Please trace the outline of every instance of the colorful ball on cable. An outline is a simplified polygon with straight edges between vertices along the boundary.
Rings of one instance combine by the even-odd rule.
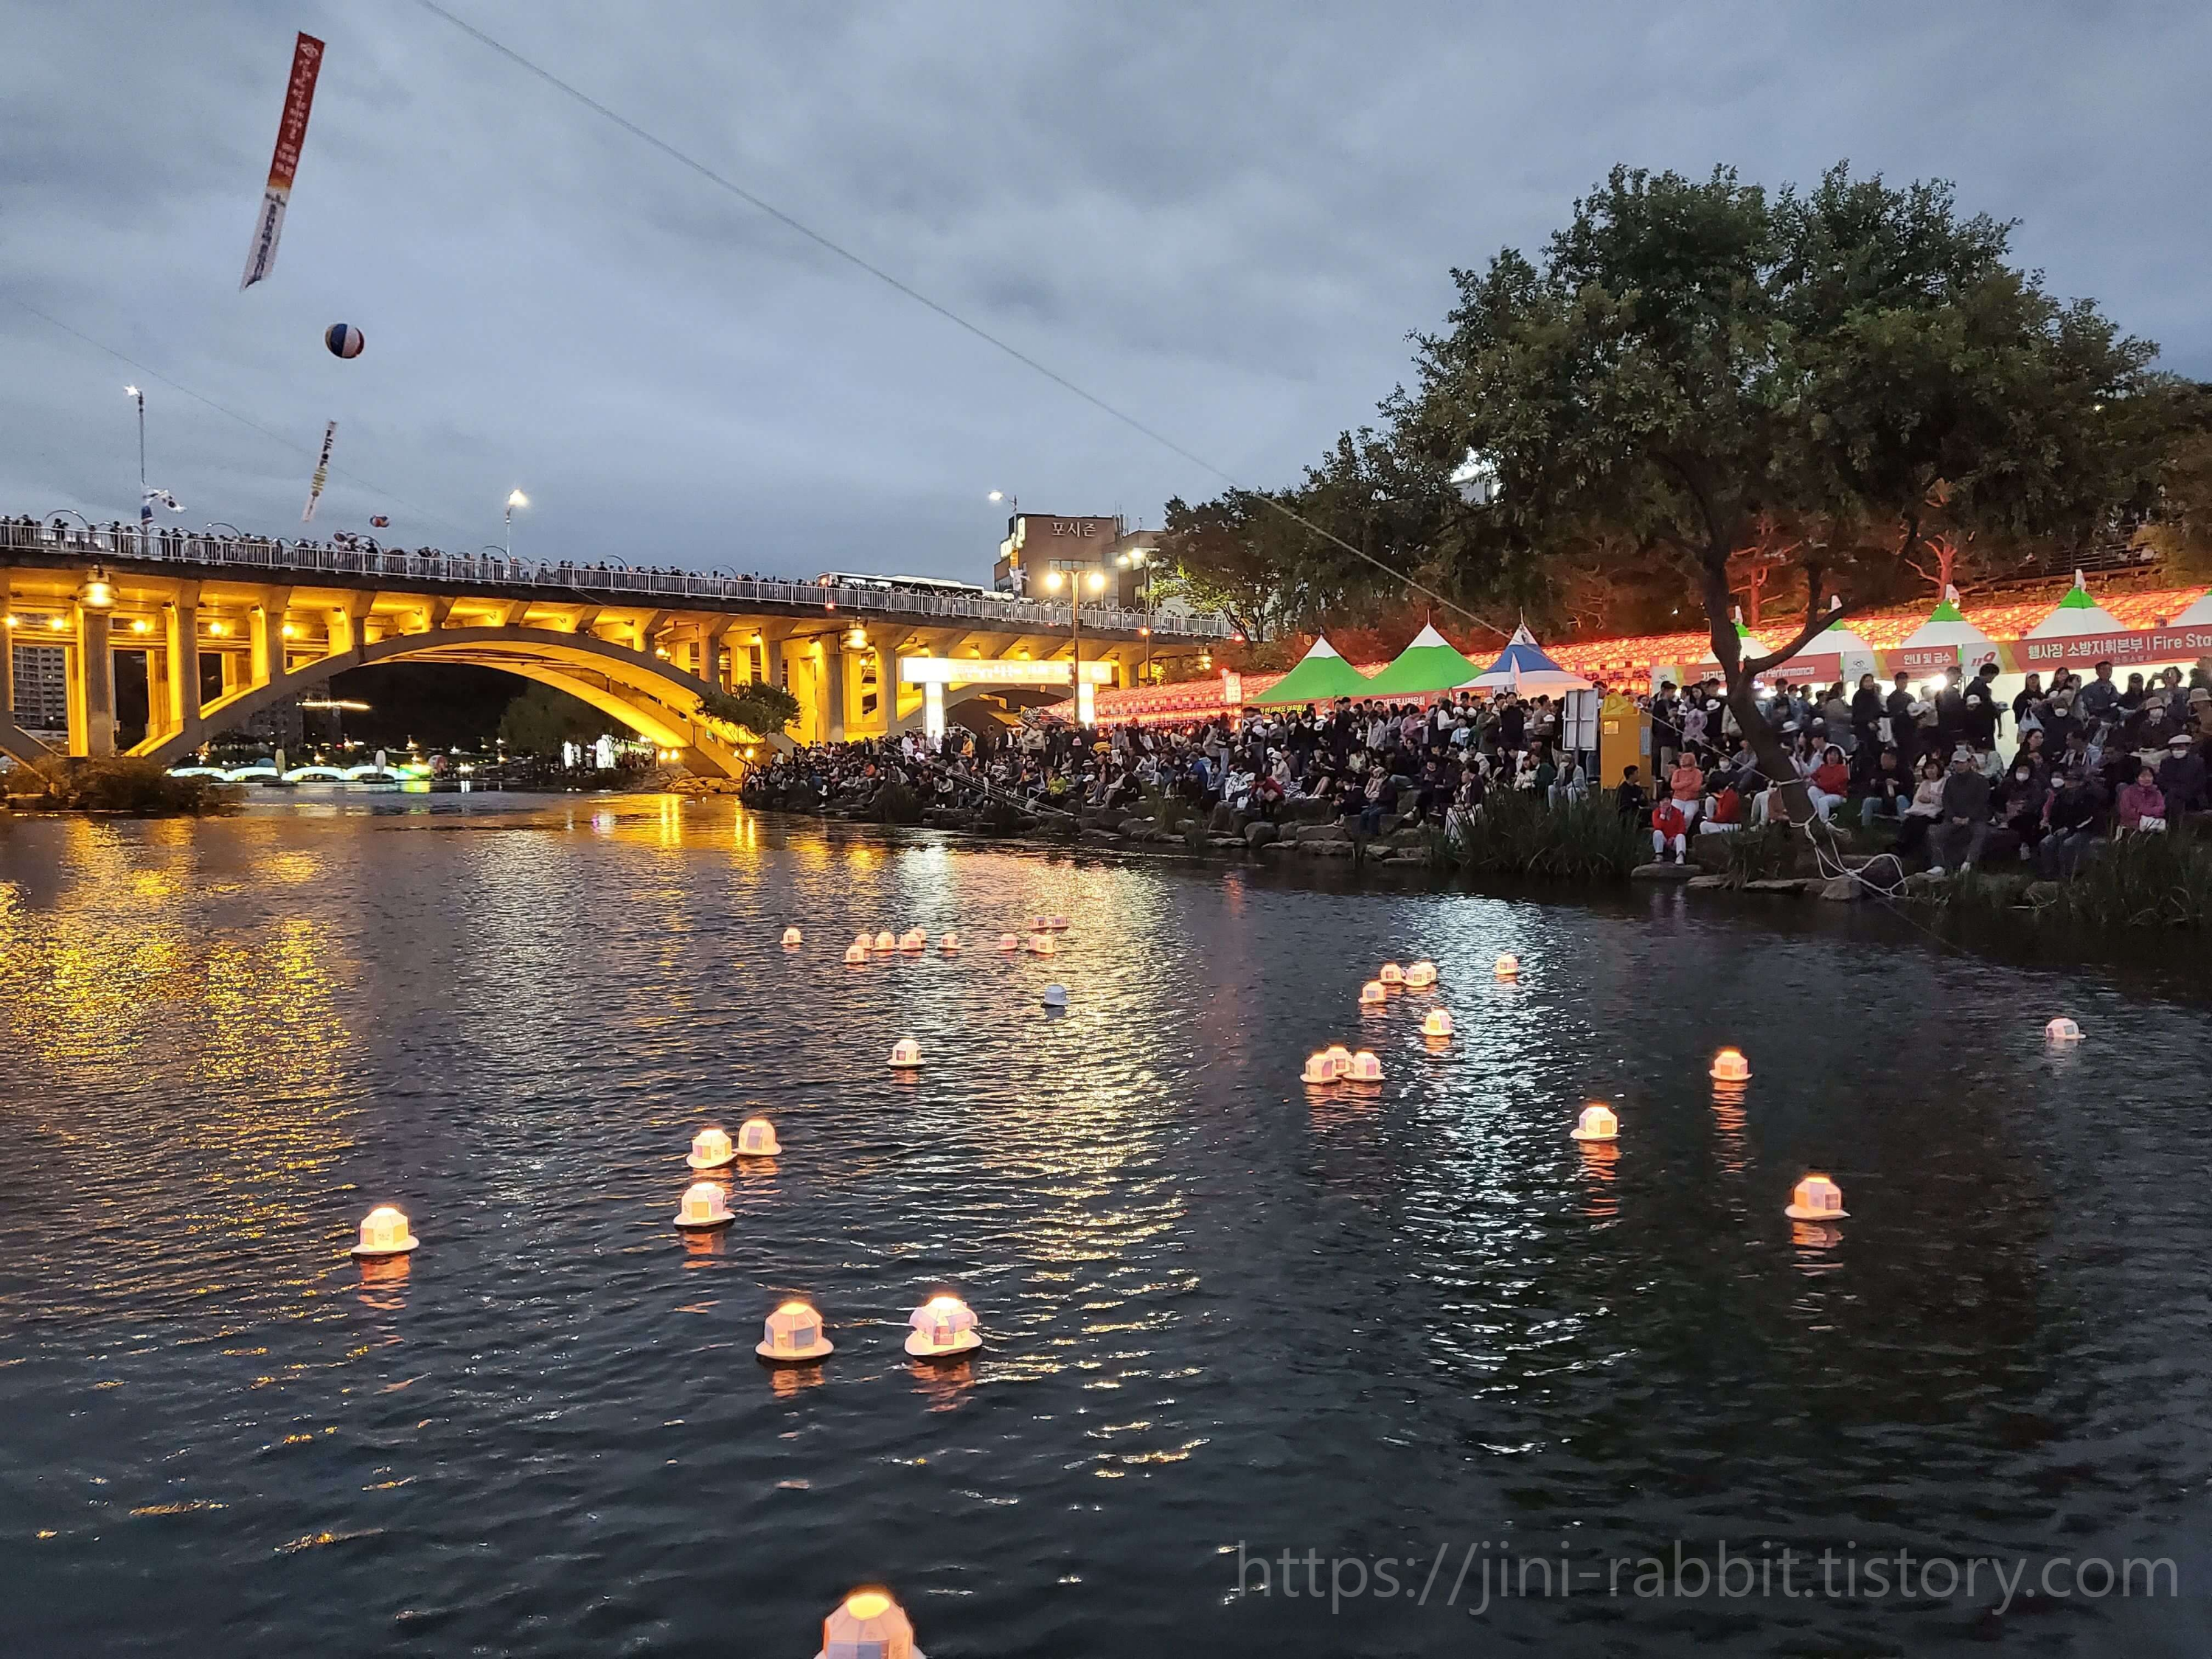
[[[1593,1103],[1585,1107],[1579,1115],[1577,1126],[1571,1133],[1571,1138],[1584,1142],[1611,1142],[1618,1138],[1618,1121],[1614,1112],[1601,1103]]]
[[[982,1344],[975,1329],[976,1317],[962,1299],[949,1294],[940,1294],[931,1298],[909,1316],[913,1328],[904,1343],[905,1351],[914,1357],[927,1358],[942,1358],[971,1351]]]
[[[2081,1040],[2081,1033],[2078,1024],[2071,1018],[2061,1017],[2053,1019],[2045,1026],[2045,1033],[2047,1040],[2053,1044],[2066,1045],[2075,1043]]]
[[[781,1304],[765,1320],[763,1340],[755,1346],[757,1354],[763,1359],[779,1363],[797,1363],[818,1359],[834,1352],[834,1346],[825,1339],[820,1315],[810,1304],[799,1298]]]
[[[685,1189],[674,1219],[674,1226],[685,1231],[705,1231],[730,1224],[734,1219],[722,1188],[713,1182],[698,1182]]]
[[[365,343],[365,338],[361,330],[350,325],[341,323],[331,325],[326,331],[325,337],[326,348],[334,356],[343,359],[353,359],[360,355]]]
[[[781,1149],[772,1124],[766,1118],[752,1117],[741,1124],[736,1147],[737,1155],[750,1158],[768,1158],[778,1155]]]
[[[1784,1213],[1794,1220],[1813,1222],[1836,1221],[1848,1217],[1839,1187],[1823,1173],[1808,1173],[1794,1188],[1790,1203]]]
[[[392,1206],[381,1206],[372,1210],[361,1224],[359,1241],[349,1253],[359,1258],[378,1258],[409,1253],[416,1249],[419,1242],[410,1232],[408,1218],[403,1212]]]
[[[906,1614],[887,1591],[872,1586],[854,1590],[823,1623],[823,1646],[815,1659],[925,1659],[914,1642],[913,1628]]]
[[[734,1159],[736,1153],[727,1135],[720,1127],[709,1127],[701,1130],[695,1137],[685,1161],[690,1168],[696,1170],[725,1167]]]

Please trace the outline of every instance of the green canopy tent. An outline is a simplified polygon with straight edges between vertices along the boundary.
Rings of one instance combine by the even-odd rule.
[[[1296,666],[1265,692],[1249,700],[1259,704],[1326,702],[1342,697],[1359,698],[1368,695],[1370,683],[1338,653],[1324,637],[1318,637]]]
[[[1449,645],[1431,626],[1427,624],[1396,659],[1364,684],[1364,695],[1374,696],[1416,696],[1449,691],[1468,684],[1482,673],[1480,668]]]

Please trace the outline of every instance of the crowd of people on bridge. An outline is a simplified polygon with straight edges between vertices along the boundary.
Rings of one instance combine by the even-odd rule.
[[[1635,699],[1650,714],[1652,760],[1608,791],[1615,811],[1650,831],[1656,856],[1685,858],[1688,837],[1771,822],[1783,816],[1781,784],[1802,781],[1808,805],[1820,820],[1892,829],[1899,852],[1942,872],[1979,865],[1996,832],[2048,876],[2064,876],[2112,836],[2158,831],[2189,813],[2212,811],[2212,659],[2118,682],[2108,663],[2091,674],[2031,675],[2010,699],[1997,696],[1994,665],[1968,677],[1954,668],[1923,693],[1903,673],[1887,690],[1870,674],[1855,689],[1775,683],[1757,697],[1758,712],[1787,754],[1790,775],[1771,777],[1714,678]],[[1143,811],[1152,797],[1174,794],[1199,811],[1224,804],[1251,818],[1275,818],[1290,801],[1316,802],[1360,834],[1421,822],[1452,833],[1498,791],[1528,792],[1553,805],[1590,798],[1587,758],[1561,746],[1562,707],[1549,697],[1460,694],[1421,702],[1349,701],[1302,708],[1259,709],[1179,725],[1112,726],[1088,732],[1050,720],[984,734],[957,728],[935,744],[918,734],[796,748],[752,774],[745,792],[759,802],[866,811],[887,783],[915,791],[923,804],[976,809],[994,796],[1041,812]]]

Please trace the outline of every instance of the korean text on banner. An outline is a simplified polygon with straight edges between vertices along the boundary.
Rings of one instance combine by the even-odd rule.
[[[310,492],[302,515],[303,524],[313,520],[319,497],[325,485],[336,428],[335,419],[327,422],[318,464],[312,478]]]
[[[283,222],[306,132],[325,43],[301,32],[297,37],[285,103],[267,183],[258,216],[240,287],[240,292],[267,276],[272,269]]]

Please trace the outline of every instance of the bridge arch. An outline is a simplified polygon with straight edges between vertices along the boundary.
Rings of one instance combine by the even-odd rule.
[[[663,748],[679,749],[694,771],[708,775],[739,776],[745,768],[740,750],[752,738],[742,729],[697,714],[700,701],[713,689],[704,680],[656,656],[588,635],[524,626],[489,626],[428,630],[396,635],[293,667],[260,684],[208,702],[182,730],[143,742],[130,752],[172,766],[219,732],[290,696],[320,687],[340,672],[379,663],[402,661],[446,662],[492,667],[566,691]]]

